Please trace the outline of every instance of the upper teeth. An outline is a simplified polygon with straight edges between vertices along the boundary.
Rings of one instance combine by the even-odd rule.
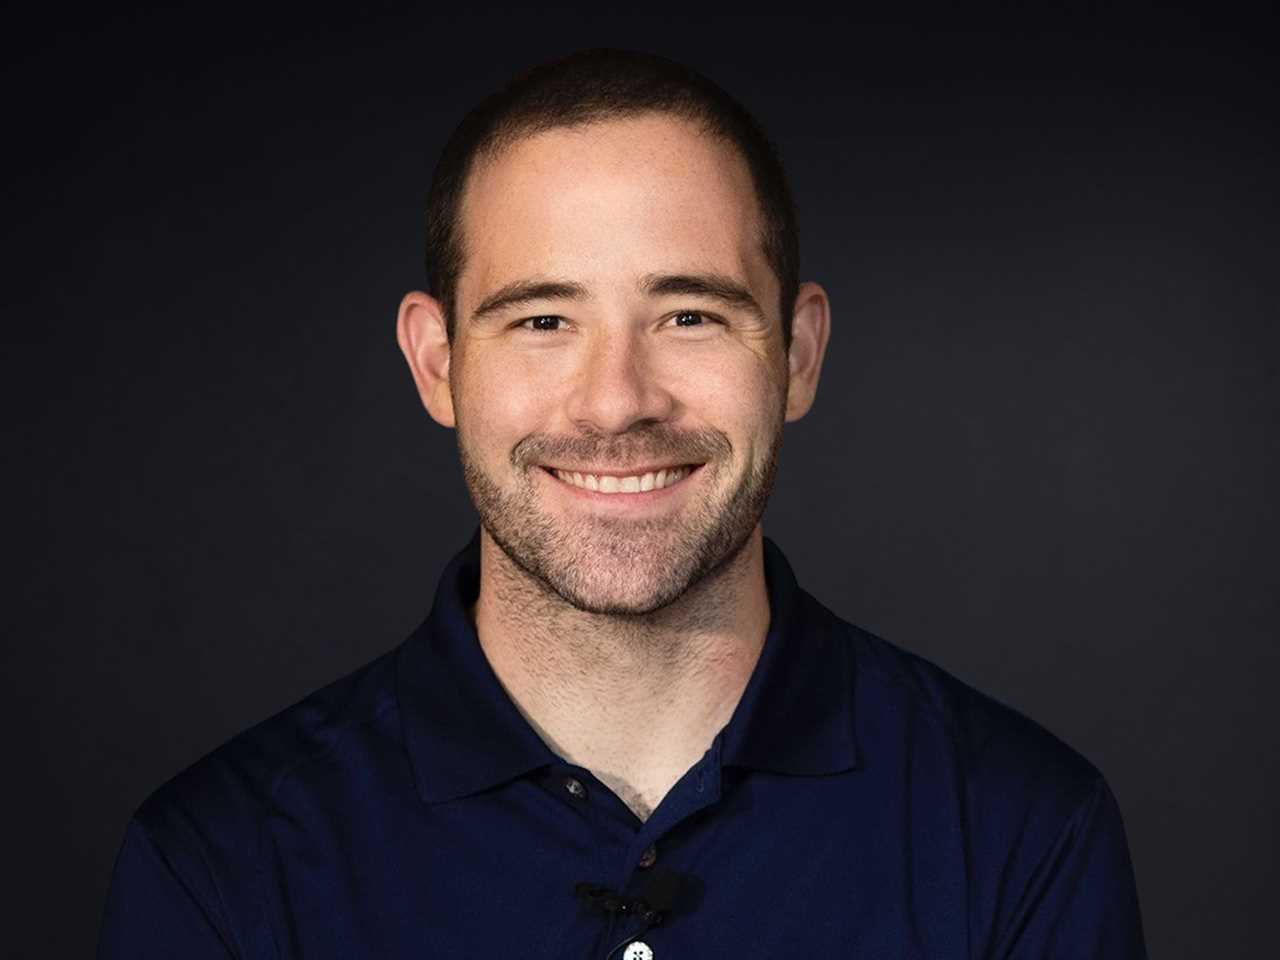
[[[689,473],[690,467],[677,467],[637,475],[627,476],[597,475],[586,473],[570,472],[557,469],[553,472],[561,480],[572,485],[603,493],[632,493],[661,489],[678,481]]]

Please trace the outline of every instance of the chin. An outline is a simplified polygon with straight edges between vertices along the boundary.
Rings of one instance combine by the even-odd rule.
[[[665,579],[659,580],[647,577],[600,576],[594,575],[589,577],[540,577],[547,586],[567,603],[582,612],[601,615],[639,617],[655,613],[671,604],[682,596],[691,584]]]
[[[666,608],[734,558],[746,543],[755,524],[729,527],[714,524],[697,531],[661,525],[643,531],[630,527],[624,531],[592,529],[554,530],[549,522],[536,536],[528,526],[511,536],[503,536],[513,531],[488,527],[491,536],[510,560],[574,608],[591,614],[641,617]]]

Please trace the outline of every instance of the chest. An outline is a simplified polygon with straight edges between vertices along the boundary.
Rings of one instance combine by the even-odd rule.
[[[911,811],[823,789],[768,779],[739,784],[721,798],[671,822],[662,805],[643,825],[603,783],[583,777],[581,797],[548,785],[516,784],[477,801],[405,810],[405,817],[281,820],[272,825],[268,914],[278,955],[292,958],[437,957],[603,958],[610,948],[641,928],[636,917],[593,910],[575,895],[575,886],[586,881],[628,896],[643,896],[658,868],[677,877],[677,891],[664,923],[639,935],[655,957],[777,956],[967,957],[968,924],[963,843],[937,815],[938,828],[923,836]]]

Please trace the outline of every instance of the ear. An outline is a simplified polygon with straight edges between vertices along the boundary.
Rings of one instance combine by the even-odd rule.
[[[807,282],[800,285],[793,313],[791,342],[788,355],[789,375],[786,411],[786,421],[796,421],[807,413],[813,403],[830,332],[830,305],[825,291],[816,283]]]
[[[397,341],[410,369],[423,404],[432,418],[446,428],[455,426],[454,410],[449,380],[451,352],[444,311],[440,303],[428,294],[420,291],[414,291],[405,295],[400,304],[397,321]]]

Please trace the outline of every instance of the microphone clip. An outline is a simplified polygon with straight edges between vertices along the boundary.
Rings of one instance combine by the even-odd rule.
[[[629,897],[611,889],[588,882],[579,882],[575,887],[575,894],[588,906],[602,913],[639,916],[648,928],[660,925],[663,919],[663,912],[657,909],[641,897]]]

